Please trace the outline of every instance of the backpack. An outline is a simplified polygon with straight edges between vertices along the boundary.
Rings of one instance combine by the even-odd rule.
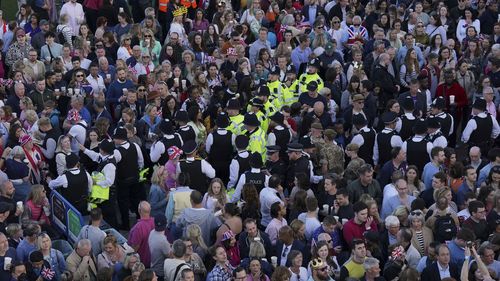
[[[60,29],[57,33],[57,37],[59,42],[59,44],[63,45],[68,42],[66,40],[66,39],[64,35],[63,31],[66,27],[67,28],[69,27],[65,25],[65,26]]]
[[[457,233],[457,227],[453,219],[450,214],[447,214],[443,216],[436,216],[436,220],[434,223],[434,230],[435,240],[440,242],[441,243],[452,240],[456,235]]]

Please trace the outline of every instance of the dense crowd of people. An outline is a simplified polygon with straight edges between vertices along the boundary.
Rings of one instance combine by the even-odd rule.
[[[299,0],[157,0],[18,0],[16,16],[0,13],[0,281],[288,281],[375,281],[500,280],[500,261],[500,18],[497,0]],[[51,197],[60,196],[90,222],[81,228],[73,246],[56,223]]]

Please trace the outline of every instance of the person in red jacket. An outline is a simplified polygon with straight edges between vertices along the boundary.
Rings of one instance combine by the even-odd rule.
[[[353,205],[353,209],[355,214],[354,218],[347,221],[343,227],[343,235],[345,240],[351,248],[353,239],[364,239],[363,233],[370,231],[373,232],[378,232],[377,224],[373,218],[368,216],[368,207],[364,202],[358,201]]]
[[[445,99],[446,107],[445,106],[446,112],[450,113],[455,118],[454,127],[454,132],[455,132],[462,119],[463,113],[466,112],[465,108],[468,104],[467,96],[465,91],[463,87],[457,82],[455,78],[455,74],[452,69],[446,69],[443,74],[445,82],[437,86],[436,93],[436,97],[442,97]],[[455,136],[450,137],[450,145],[454,145]]]

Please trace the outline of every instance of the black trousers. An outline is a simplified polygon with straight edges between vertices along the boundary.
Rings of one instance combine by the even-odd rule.
[[[129,178],[122,180],[117,181],[117,199],[121,216],[121,229],[126,230],[130,230],[129,214],[129,210],[133,211],[138,215],[138,205],[140,201],[145,200],[146,196],[145,191],[143,185],[139,183],[138,178]]]
[[[119,229],[119,227],[118,220],[116,212],[116,204],[117,204],[116,200],[116,196],[111,197],[111,195],[110,194],[110,199],[102,203],[96,205],[101,209],[104,221],[106,221],[112,228]]]
[[[88,25],[90,30],[94,33],[97,27],[96,28],[96,24],[98,16],[99,11],[87,8],[84,8],[85,12],[86,21]]]

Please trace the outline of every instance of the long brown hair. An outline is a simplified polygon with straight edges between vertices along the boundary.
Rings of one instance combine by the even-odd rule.
[[[213,178],[209,185],[208,192],[207,190],[208,195],[213,197],[217,199],[220,205],[223,206],[227,203],[227,199],[226,190],[225,186],[223,182],[220,178]],[[218,195],[216,195],[213,193],[212,186],[214,183],[218,183],[221,185],[221,189]]]
[[[418,59],[412,59],[411,56],[411,52],[414,51],[416,52],[416,49],[412,48],[409,48],[407,51],[405,58],[404,63],[406,67],[406,72],[409,73],[413,71],[418,72],[419,70],[419,68]]]

